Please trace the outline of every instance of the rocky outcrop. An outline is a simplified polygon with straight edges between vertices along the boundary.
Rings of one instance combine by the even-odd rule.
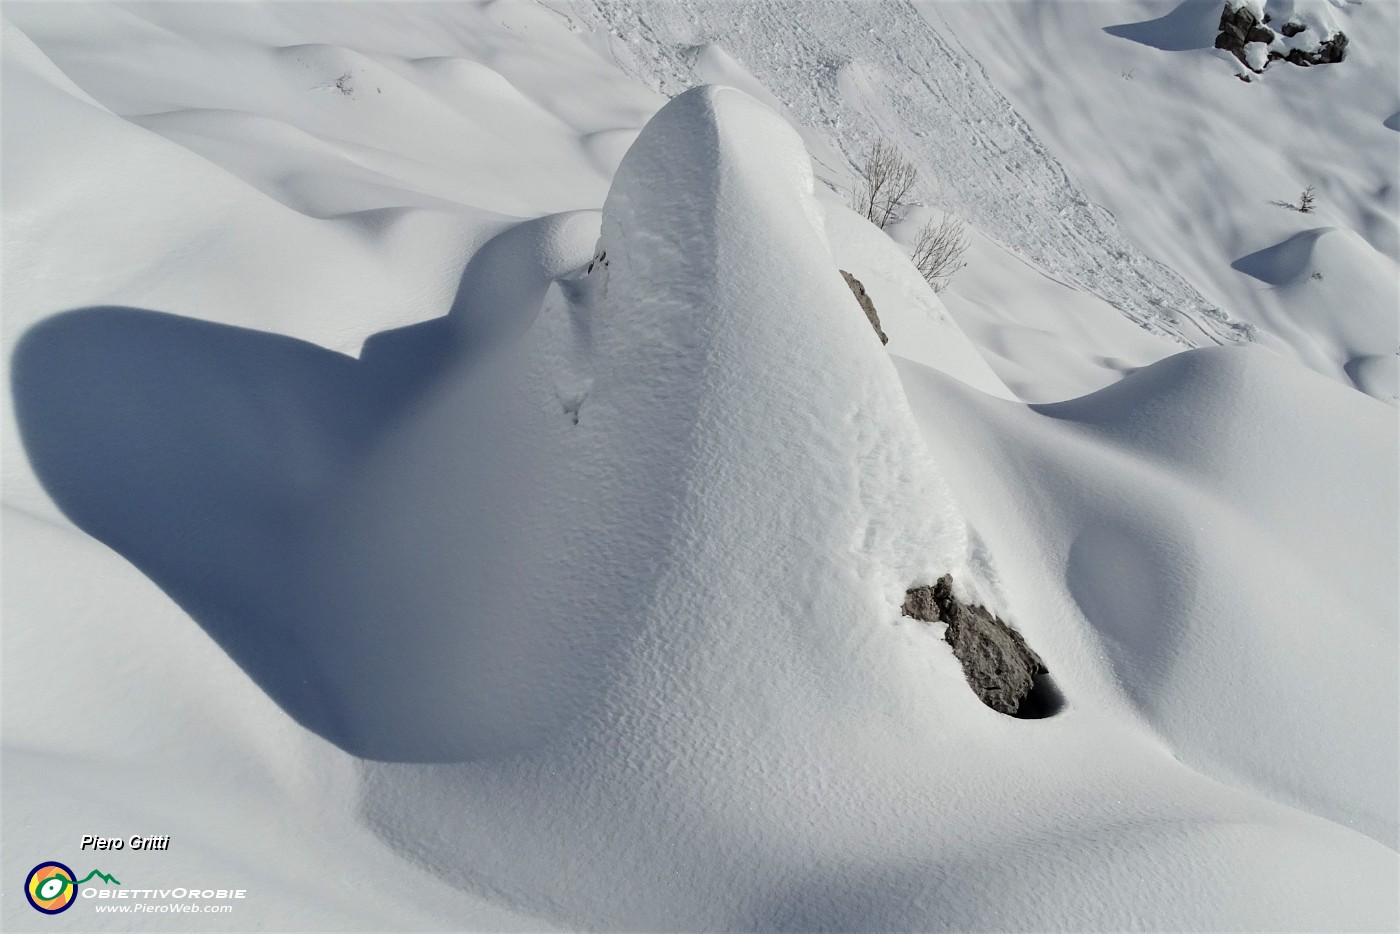
[[[1047,671],[1039,657],[1026,644],[1022,636],[984,608],[959,601],[952,593],[952,575],[946,575],[933,585],[913,588],[907,591],[902,610],[905,616],[930,622],[944,622],[947,626],[945,637],[961,664],[968,683],[984,704],[1009,716],[1026,715],[1022,708],[1036,686],[1036,679]]]
[[[888,338],[882,330],[878,316],[873,303],[860,280],[845,270],[840,270],[841,273],[874,330],[883,344],[888,344]]]
[[[1308,53],[1298,49],[1291,50],[1285,59],[1291,63],[1304,65],[1321,64],[1329,64],[1341,62],[1345,58],[1348,42],[1346,34],[1339,31],[1321,43],[1315,52]]]
[[[1222,13],[1214,46],[1229,52],[1254,73],[1261,73],[1272,62],[1280,60],[1303,66],[1341,62],[1345,58],[1348,42],[1346,34],[1338,30],[1326,36],[1314,35],[1307,24],[1291,19],[1277,32],[1269,25],[1271,17],[1265,12],[1261,21],[1253,9],[1237,0],[1226,0]]]

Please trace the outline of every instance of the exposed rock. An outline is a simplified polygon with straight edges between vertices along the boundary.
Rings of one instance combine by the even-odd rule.
[[[1321,44],[1316,54],[1315,64],[1334,64],[1344,60],[1348,44],[1348,39],[1345,33],[1338,32]]]
[[[934,585],[913,588],[907,591],[902,610],[906,616],[930,622],[942,621],[948,625],[944,636],[962,665],[967,682],[984,704],[1008,715],[1024,714],[1021,708],[1036,685],[1036,679],[1047,671],[1039,657],[1026,644],[1020,634],[992,615],[983,607],[963,603],[953,595],[951,575],[945,575]]]
[[[1257,22],[1252,12],[1243,6],[1234,9],[1227,1],[1224,7],[1219,24],[1215,47],[1224,49],[1238,55],[1247,41],[1249,33],[1255,26]]]
[[[1275,36],[1271,29],[1261,24],[1256,24],[1251,26],[1246,36],[1246,42],[1260,42],[1266,45],[1271,44]]]
[[[1281,60],[1301,66],[1336,63],[1344,60],[1348,43],[1347,36],[1340,31],[1318,39],[1311,49],[1292,41],[1307,32],[1306,24],[1291,20],[1281,27],[1281,36],[1268,25],[1270,19],[1267,13],[1260,22],[1248,7],[1242,4],[1236,5],[1237,0],[1227,0],[1223,9],[1214,46],[1229,52],[1254,73],[1261,73],[1270,63]]]
[[[888,344],[888,338],[882,330],[875,308],[862,283],[854,275],[842,269],[841,273],[873,328],[883,344]]]

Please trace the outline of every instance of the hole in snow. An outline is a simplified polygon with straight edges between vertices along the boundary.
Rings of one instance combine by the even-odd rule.
[[[578,425],[581,408],[586,399],[587,393],[586,389],[566,393],[562,392],[558,393],[563,412],[570,420],[573,425]]]
[[[1023,719],[1041,719],[1053,716],[1061,711],[1065,704],[1065,699],[1050,673],[1043,669],[1033,677],[1033,684],[1030,692],[1022,700],[1013,716]]]

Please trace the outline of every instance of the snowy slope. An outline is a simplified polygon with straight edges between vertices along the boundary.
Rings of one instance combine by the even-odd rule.
[[[1247,84],[1232,77],[1243,66],[1212,46],[1221,6],[1208,0],[1153,0],[1133,3],[925,3],[919,7],[932,24],[956,34],[1094,202],[1111,212],[1126,233],[1236,318],[1254,325],[1258,342],[1387,402],[1396,398],[1400,341],[1400,141],[1395,121],[1400,105],[1400,8],[1393,3],[1304,4],[1352,37],[1344,63],[1308,68],[1277,64]],[[1295,210],[1302,190],[1316,189],[1316,213]],[[1075,49],[1075,68],[1052,67],[1068,49]],[[1329,231],[1326,248],[1314,254],[1312,240]],[[1270,3],[1281,24],[1289,19],[1286,5]],[[1285,279],[1307,281],[1307,288],[1282,288]]]
[[[975,260],[940,301],[892,240],[855,218],[824,185],[888,113],[855,94],[841,98],[854,127],[826,123],[713,18],[692,48],[669,38],[680,14],[640,7],[647,29],[609,39],[584,29],[594,15],[632,23],[621,5],[578,11],[502,2],[478,5],[6,6],[4,317],[8,397],[4,442],[3,867],[12,880],[46,857],[86,870],[79,834],[172,833],[171,853],[105,855],[100,868],[145,884],[239,884],[251,898],[199,929],[1394,929],[1397,901],[1394,410],[1263,348],[1176,351],[1171,335],[1229,332],[1177,275],[1129,247],[1112,225],[996,191],[1010,176],[1074,185],[969,59],[940,39],[923,64],[957,76],[943,118],[909,113],[910,127],[998,124],[965,147],[929,143],[966,172]],[[978,703],[937,625],[900,617],[904,589],[944,574],[1018,628],[1047,663],[1067,704],[1048,720],[1013,720]],[[1381,295],[1385,280],[1338,230],[1253,258],[1243,274],[1301,290],[1292,253],[1307,252]],[[879,42],[823,13],[778,50],[886,62]],[[663,98],[606,61],[630,37],[628,69],[674,61],[730,85]],[[917,43],[935,32],[905,7],[867,4],[837,9]],[[1372,325],[1306,330],[1323,354],[1360,353]],[[837,270],[862,277],[892,338],[882,349]],[[37,929],[48,920],[8,897],[5,929]],[[62,919],[79,930],[111,922],[82,902]],[[735,22],[777,29],[783,17],[744,7]],[[140,924],[189,930],[191,918],[164,914]],[[1115,274],[1097,265],[1105,250],[1128,256]],[[991,138],[1022,140],[994,159]]]
[[[1400,322],[1396,319],[1399,138],[1395,137],[1397,36],[1394,4],[1307,5],[1305,20],[1349,30],[1356,38],[1343,68],[1279,67],[1248,86],[1233,79],[1238,62],[1211,48],[1220,9],[1208,0],[1124,4],[940,3],[818,3],[734,5],[688,0],[683,3],[575,3],[563,9],[591,27],[622,66],[670,94],[699,81],[719,81],[769,96],[802,129],[823,180],[843,191],[874,138],[888,138],[911,155],[925,179],[918,196],[968,217],[978,229],[1051,277],[1108,302],[1145,329],[1196,345],[1255,340],[1386,401],[1395,399]],[[1295,265],[1290,274],[1327,283],[1305,295],[1284,293],[1242,272],[1239,262],[1304,230],[1336,228],[1356,232],[1336,261]],[[1289,206],[1309,183],[1317,187],[1321,213],[1304,216]],[[1017,383],[1022,358],[1042,359],[1016,342],[1017,353],[1000,366],[1003,377]],[[968,282],[953,286],[953,313],[974,329],[983,315],[956,300]],[[1385,301],[1366,285],[1354,290],[1345,270],[1363,265]],[[971,266],[1005,265],[996,250],[975,249]],[[1046,397],[1061,388],[1024,383],[1028,397]],[[1043,302],[1074,307],[1080,300],[1051,291]],[[1061,67],[1067,49],[1083,50],[1081,67]],[[1137,357],[1128,341],[1107,359]],[[1113,330],[1096,312],[1094,331]],[[1279,5],[1279,23],[1292,14]]]
[[[1248,331],[1123,235],[1112,215],[1093,202],[955,39],[932,27],[915,6],[901,2],[868,3],[861,0],[808,0],[739,5],[711,0],[672,2],[578,2],[566,9],[598,34],[621,65],[670,95],[699,81],[735,81],[707,66],[713,58],[694,51],[718,47],[744,74],[780,99],[794,118],[822,135],[826,145],[815,150],[825,181],[849,191],[852,167],[861,165],[871,143],[882,137],[901,147],[918,167],[925,182],[917,194],[942,208],[962,212],[976,227],[1050,274],[1101,297],[1146,329],[1194,346],[1245,340]],[[836,166],[822,157],[833,149],[843,158]]]

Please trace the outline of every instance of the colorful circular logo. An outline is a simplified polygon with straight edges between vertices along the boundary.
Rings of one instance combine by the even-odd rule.
[[[38,911],[48,914],[57,914],[69,908],[76,899],[77,887],[73,871],[61,862],[48,861],[33,868],[26,879],[25,890],[29,904]]]

